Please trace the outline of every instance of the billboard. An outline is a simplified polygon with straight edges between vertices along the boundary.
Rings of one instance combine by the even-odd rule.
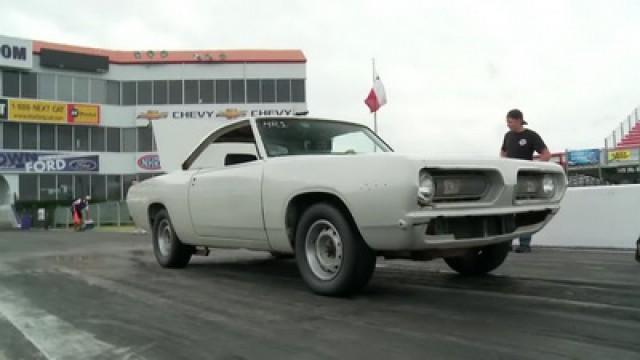
[[[99,124],[100,120],[100,108],[98,105],[86,104],[67,104],[67,121],[72,124],[76,124],[95,125]]]
[[[587,149],[585,150],[579,150],[567,151],[567,163],[569,167],[582,166],[592,166],[600,164],[600,159],[601,149]]]
[[[66,123],[88,125],[98,125],[100,122],[100,106],[92,104],[68,104],[59,102],[24,99],[2,98],[0,101],[0,120],[6,120],[20,122],[56,123],[61,124]]]
[[[138,154],[140,155],[137,159],[136,164],[139,171],[157,171],[161,170],[161,165],[159,155],[155,153],[147,153],[145,154]]]
[[[619,163],[634,162],[638,162],[640,159],[639,153],[639,149],[626,149],[622,150],[609,150],[607,155],[608,163]]]
[[[6,151],[0,152],[0,170],[7,172],[34,173],[65,172],[99,172],[99,155],[83,155],[61,154],[30,152]]]
[[[67,109],[66,104],[62,103],[45,101],[26,100],[18,99],[9,99],[9,104],[8,119],[15,121],[40,122],[63,123],[67,123]]]
[[[7,37],[0,35],[0,67],[14,68],[26,70],[31,70],[33,62],[32,41],[28,40]]]
[[[5,99],[0,99],[0,120],[7,120],[8,118],[8,101]]]

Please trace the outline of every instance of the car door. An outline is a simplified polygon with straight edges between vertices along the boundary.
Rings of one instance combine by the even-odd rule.
[[[189,209],[195,233],[200,236],[223,240],[235,239],[266,242],[266,233],[264,227],[261,190],[263,171],[263,161],[257,159],[255,144],[239,143],[213,143],[203,150],[200,156],[204,165],[199,167],[192,177],[189,188]]]

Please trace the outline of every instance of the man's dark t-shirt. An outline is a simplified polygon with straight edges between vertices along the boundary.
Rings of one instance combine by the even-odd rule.
[[[533,155],[534,151],[540,153],[547,147],[541,137],[534,131],[526,129],[522,132],[516,132],[510,131],[505,134],[503,144],[501,150],[507,153],[505,157],[526,160],[533,160]]]

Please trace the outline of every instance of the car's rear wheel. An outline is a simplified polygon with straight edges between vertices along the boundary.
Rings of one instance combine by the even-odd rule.
[[[180,240],[175,232],[167,211],[165,209],[158,211],[154,219],[153,226],[152,239],[155,257],[160,265],[167,268],[184,268],[189,262],[194,250],[193,246],[183,244]]]
[[[350,294],[363,288],[370,279],[375,267],[375,253],[367,245],[342,212],[333,205],[326,203],[319,203],[312,206],[305,211],[298,223],[296,232],[295,253],[297,264],[302,277],[311,290],[322,295],[337,296]]]
[[[640,262],[640,240],[639,238],[636,244],[636,253],[635,257],[638,262]]]
[[[480,275],[488,273],[494,270],[503,263],[511,249],[511,241],[509,241],[478,248],[470,249],[464,256],[450,257],[444,259],[448,266],[457,272],[463,275]]]

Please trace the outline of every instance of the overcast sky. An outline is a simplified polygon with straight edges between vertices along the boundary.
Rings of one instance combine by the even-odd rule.
[[[552,151],[602,146],[604,137],[638,105],[640,96],[640,1],[401,1],[277,0],[265,1],[163,1],[60,1],[0,0],[0,34],[33,39],[123,50],[158,49],[198,49],[297,48],[303,50],[307,58],[307,99],[311,115],[353,120],[373,126],[372,118],[363,102],[371,86],[371,58],[375,57],[378,71],[387,91],[388,104],[379,111],[380,133],[396,150],[437,156],[492,157],[497,154],[505,129],[504,116],[509,109],[516,107],[522,110],[531,127],[542,135]]]

